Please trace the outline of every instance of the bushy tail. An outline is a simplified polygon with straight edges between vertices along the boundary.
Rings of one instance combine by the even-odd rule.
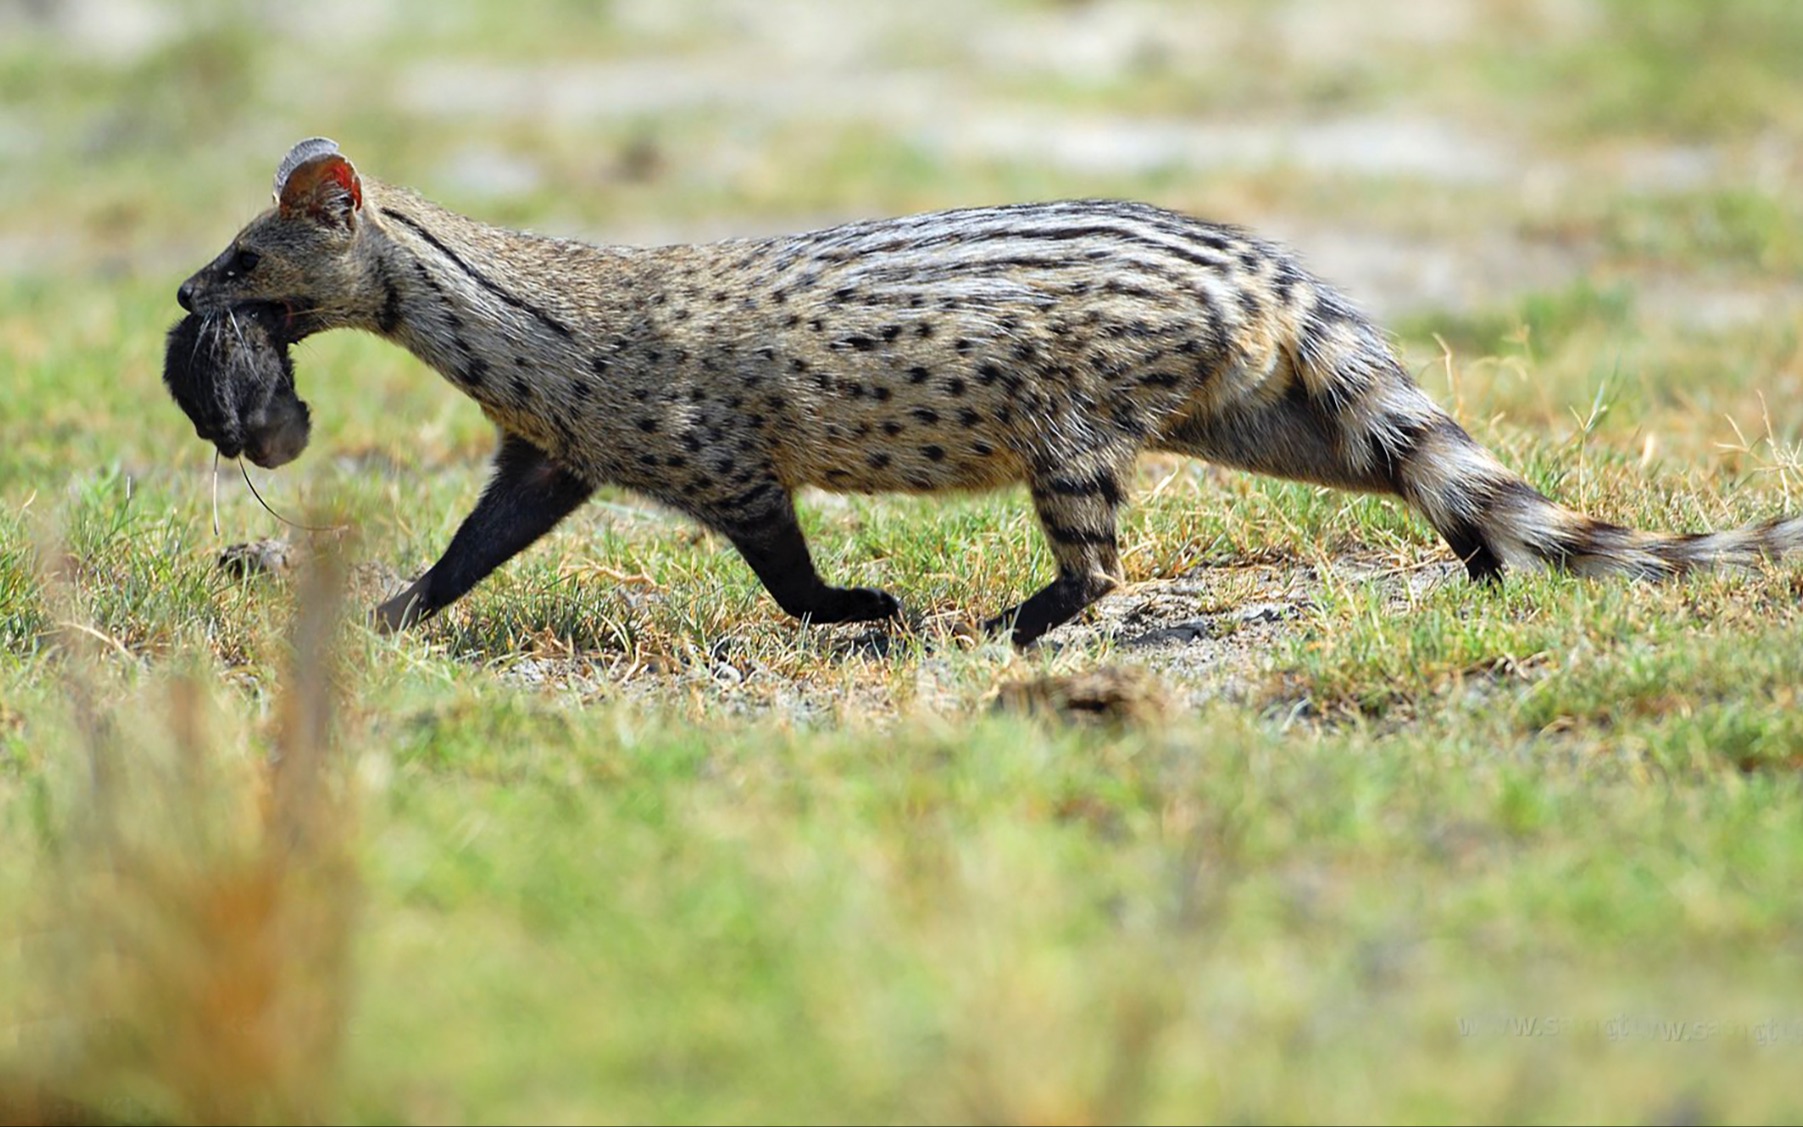
[[[1420,510],[1460,556],[1474,579],[1489,579],[1508,567],[1548,565],[1580,574],[1624,574],[1653,579],[1714,567],[1753,567],[1763,560],[1803,549],[1803,517],[1778,518],[1727,531],[1696,534],[1671,534],[1640,531],[1601,521],[1559,505],[1523,481],[1478,444],[1448,416],[1434,408],[1434,417],[1395,447],[1393,484],[1399,493]]]

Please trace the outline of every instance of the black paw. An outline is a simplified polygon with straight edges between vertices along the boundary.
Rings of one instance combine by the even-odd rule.
[[[1045,634],[1055,627],[1061,624],[1063,620],[1054,620],[1043,614],[1035,614],[1032,607],[1023,604],[1007,610],[985,622],[982,627],[984,634],[991,637],[1007,636],[1015,646],[1025,648],[1035,643]]]
[[[422,598],[416,589],[410,588],[374,609],[371,614],[371,625],[378,633],[391,634],[406,630],[430,615],[424,608]]]
[[[901,608],[897,599],[885,591],[863,588],[828,588],[819,605],[806,612],[806,616],[816,624],[887,620],[899,616]]]

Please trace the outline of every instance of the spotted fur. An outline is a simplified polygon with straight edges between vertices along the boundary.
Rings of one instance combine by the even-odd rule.
[[[1531,564],[1654,576],[1720,562],[1743,563],[1803,545],[1803,518],[1702,536],[1661,536],[1609,526],[1556,505],[1511,474],[1414,385],[1372,323],[1282,248],[1245,232],[1138,203],[1092,200],[967,209],[845,225],[795,236],[649,248],[598,246],[495,229],[358,174],[329,141],[300,144],[279,170],[276,207],[251,222],[219,258],[181,287],[185,308],[214,311],[252,304],[279,311],[288,339],[342,326],[375,332],[410,350],[478,402],[504,435],[493,480],[442,560],[380,612],[396,628],[437,611],[550,528],[604,482],[626,486],[682,511],[729,537],[786,612],[821,622],[888,618],[898,606],[885,592],[830,587],[816,574],[795,519],[791,495],[804,485],[842,492],[977,490],[1025,481],[1058,567],[1054,582],[992,622],[1025,644],[1075,615],[1122,579],[1115,530],[1138,451],[1175,451],[1239,468],[1406,498],[1446,539],[1476,579]]]

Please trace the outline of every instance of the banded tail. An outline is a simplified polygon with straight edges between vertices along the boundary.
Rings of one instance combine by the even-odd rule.
[[[1380,331],[1334,290],[1309,277],[1310,286],[1296,306],[1272,311],[1262,330],[1279,345],[1269,376],[1238,401],[1216,409],[1195,411],[1177,421],[1153,445],[1244,469],[1347,489],[1399,495],[1423,514],[1465,564],[1473,580],[1493,580],[1507,568],[1550,566],[1586,575],[1618,573],[1652,580],[1717,566],[1748,566],[1803,549],[1803,517],[1781,517],[1727,531],[1693,534],[1654,533],[1617,526],[1569,509],[1541,494],[1476,441],[1416,385],[1394,356]]]
[[[1803,549],[1803,517],[1776,518],[1726,531],[1680,534],[1643,531],[1605,522],[1560,505],[1534,489],[1471,439],[1453,420],[1441,413],[1440,420],[1396,460],[1395,490],[1423,513],[1465,563],[1472,579],[1492,579],[1506,567],[1551,566],[1583,575],[1622,574],[1653,580],[1712,567],[1755,567],[1760,561]]]

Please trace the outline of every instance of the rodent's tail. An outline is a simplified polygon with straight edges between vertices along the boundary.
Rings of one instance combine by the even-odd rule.
[[[1697,534],[1654,533],[1619,526],[1578,513],[1547,498],[1501,464],[1446,415],[1436,410],[1437,417],[1393,449],[1393,487],[1424,514],[1464,561],[1473,579],[1493,578],[1506,567],[1548,565],[1580,574],[1623,574],[1653,579],[1719,566],[1754,567],[1759,561],[1803,549],[1803,517],[1778,518],[1731,530]]]

